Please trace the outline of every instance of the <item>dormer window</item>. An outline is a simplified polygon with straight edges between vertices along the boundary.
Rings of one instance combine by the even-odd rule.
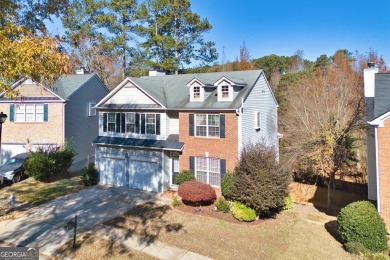
[[[201,90],[200,86],[194,86],[193,89],[193,98],[196,99],[200,99]]]
[[[229,86],[227,85],[223,85],[221,88],[221,95],[222,99],[228,99],[229,97]]]
[[[219,85],[218,88],[218,101],[232,101],[233,99],[233,87],[225,82],[224,83],[224,84]]]

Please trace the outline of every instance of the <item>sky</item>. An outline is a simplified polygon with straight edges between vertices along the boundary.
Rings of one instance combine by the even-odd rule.
[[[303,50],[304,58],[313,61],[322,54],[333,55],[338,49],[346,49],[351,52],[365,53],[372,49],[384,58],[388,65],[390,65],[390,0],[266,0],[191,0],[192,11],[199,14],[201,18],[207,18],[213,28],[205,34],[205,39],[215,42],[219,55],[219,63],[222,59],[222,53],[224,48],[226,61],[234,61],[239,55],[239,50],[244,41],[252,59],[272,54],[290,56],[298,50]],[[55,33],[62,32],[61,25],[57,22],[48,26],[49,30]]]

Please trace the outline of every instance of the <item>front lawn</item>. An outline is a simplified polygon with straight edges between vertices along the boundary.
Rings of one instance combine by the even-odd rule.
[[[337,240],[327,231],[335,221],[335,217],[324,217],[319,213],[306,212],[308,208],[302,209],[302,205],[298,205],[292,210],[283,212],[274,219],[260,221],[258,225],[238,224],[232,223],[222,220],[191,213],[183,212],[177,209],[173,209],[169,206],[147,203],[134,208],[125,214],[120,215],[105,224],[128,230],[129,237],[133,234],[144,236],[147,243],[156,240],[191,251],[217,259],[355,259],[352,255],[348,254]],[[313,221],[312,217],[308,217],[309,214],[315,214],[321,217],[320,221]],[[310,207],[316,211],[312,206],[303,206]]]
[[[2,220],[5,215],[9,213],[8,210],[9,209],[7,203],[9,197],[13,192],[17,200],[16,207],[13,216],[19,212],[46,202],[65,195],[71,193],[79,191],[85,187],[82,183],[80,177],[68,178],[49,183],[46,183],[38,181],[33,178],[29,178],[21,182],[4,187],[0,191],[0,216]]]

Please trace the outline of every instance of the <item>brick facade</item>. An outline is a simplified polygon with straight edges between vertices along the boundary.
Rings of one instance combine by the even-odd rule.
[[[226,160],[226,170],[231,172],[234,168],[238,160],[238,116],[233,112],[229,112],[225,113],[225,138],[212,138],[189,136],[189,114],[197,114],[193,112],[179,112],[179,141],[184,143],[184,148],[182,153],[179,158],[180,166],[180,171],[184,169],[189,169],[189,156],[199,156],[206,157],[206,152],[208,152],[208,157],[218,158]],[[216,114],[214,113],[209,113],[197,112],[200,114]]]
[[[384,127],[378,127],[378,158],[379,182],[380,204],[380,213],[384,220],[386,224],[387,230],[390,230],[390,188],[389,190],[390,184],[390,119],[386,119],[384,122]]]
[[[2,125],[2,143],[12,144],[13,143],[26,143],[26,150],[29,150],[32,144],[41,143],[55,143],[60,145],[64,143],[64,108],[65,104],[61,103],[48,103],[48,122],[10,122],[10,103],[2,103],[0,106],[0,111],[8,115],[6,122]]]

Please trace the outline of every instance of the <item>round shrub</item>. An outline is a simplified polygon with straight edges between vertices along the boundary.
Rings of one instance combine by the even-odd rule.
[[[181,184],[178,189],[178,194],[182,199],[183,203],[188,204],[198,204],[196,205],[203,204],[211,204],[216,198],[216,193],[215,191],[210,185],[199,182],[195,180],[190,180],[192,181],[187,181]]]
[[[226,213],[230,211],[230,206],[229,202],[226,201],[224,197],[220,196],[222,197],[219,197],[215,203],[215,205],[218,211],[220,211],[224,213]]]
[[[364,245],[358,242],[356,242],[350,241],[352,242],[347,242],[344,246],[347,252],[348,251],[350,253],[359,255],[360,254],[365,254],[367,253],[367,249],[364,246]]]
[[[250,222],[255,220],[256,218],[256,211],[248,207],[244,204],[240,202],[236,201],[232,203],[232,207],[231,207],[233,215],[237,220],[242,221]]]
[[[337,218],[338,224],[338,232],[344,245],[349,242],[357,242],[362,244],[367,249],[374,252],[380,252],[385,250],[388,248],[387,241],[386,230],[384,222],[376,210],[375,206],[370,201],[358,201],[348,205],[341,210]]]
[[[95,166],[94,163],[90,163],[87,167],[84,167],[81,171],[82,176],[81,179],[85,186],[90,186],[98,184],[99,179],[99,175],[98,171]]]
[[[233,173],[231,172],[227,172],[225,176],[222,178],[221,183],[221,189],[222,195],[226,198],[230,199],[231,197],[232,192],[231,191],[233,185],[235,181],[235,178]]]
[[[180,173],[175,176],[174,180],[175,184],[179,185],[187,181],[194,180],[195,180],[195,177],[192,171],[190,170],[182,170]]]

